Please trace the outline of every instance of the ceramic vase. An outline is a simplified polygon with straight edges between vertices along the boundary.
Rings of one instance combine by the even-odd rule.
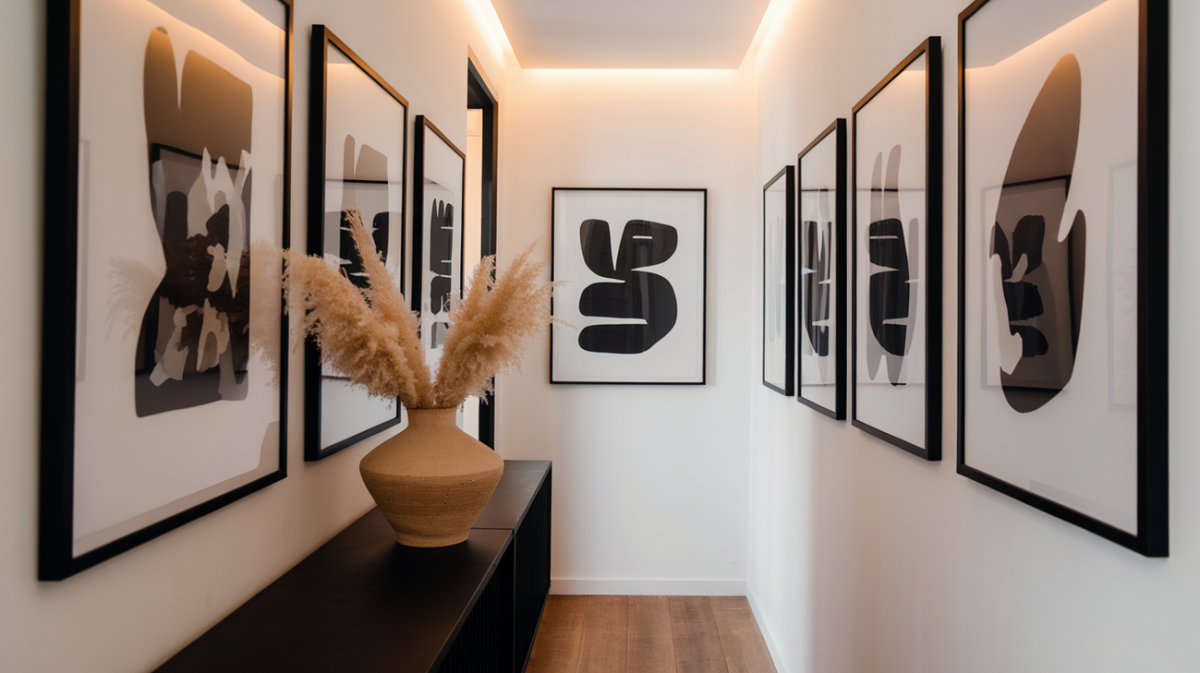
[[[497,486],[504,469],[504,462],[495,452],[457,427],[455,408],[443,409],[407,409],[408,425],[405,430],[382,443],[364,457],[360,464],[360,472],[368,490],[395,531],[397,543],[416,547],[443,547],[463,542]]]

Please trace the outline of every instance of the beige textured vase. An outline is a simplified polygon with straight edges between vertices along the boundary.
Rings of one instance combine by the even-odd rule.
[[[504,462],[495,452],[458,428],[455,421],[456,409],[407,409],[408,427],[367,454],[360,463],[360,473],[370,493],[395,531],[399,544],[417,547],[442,547],[465,541],[472,526],[493,493],[503,473]]]

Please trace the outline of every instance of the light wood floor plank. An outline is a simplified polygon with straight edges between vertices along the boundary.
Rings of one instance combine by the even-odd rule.
[[[746,597],[712,597],[710,602],[726,664],[729,673],[777,673],[771,658]]]
[[[741,597],[551,596],[548,601],[526,673],[777,673],[747,600]]]
[[[727,673],[719,636],[713,616],[709,597],[669,597],[677,673]]]
[[[671,612],[668,597],[632,596],[629,598],[628,627],[628,661],[627,670],[631,673],[675,673],[676,669],[671,622]]]
[[[585,615],[588,603],[588,596],[565,596],[553,595],[548,598],[539,629],[535,639],[526,673],[577,673]]]
[[[628,627],[629,596],[590,596],[588,600],[587,612],[585,616],[578,671],[582,673],[625,673],[627,669]]]

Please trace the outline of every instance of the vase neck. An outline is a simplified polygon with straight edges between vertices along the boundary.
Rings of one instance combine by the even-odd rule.
[[[406,409],[408,417],[408,427],[441,426],[449,425],[457,428],[456,416],[457,408],[433,408],[431,409]]]

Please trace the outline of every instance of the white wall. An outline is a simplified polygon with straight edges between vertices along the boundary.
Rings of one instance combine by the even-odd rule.
[[[43,223],[41,214],[45,12],[42,0],[11,0],[4,5],[0,27],[0,55],[5,63],[5,95],[0,98],[0,150],[7,159],[0,169],[0,199],[5,211],[5,263],[0,265],[0,314],[0,341],[6,355],[0,359],[0,425],[4,430],[0,476],[0,671],[133,671],[153,669],[372,506],[358,475],[357,462],[382,436],[313,464],[302,462],[303,411],[302,358],[293,356],[289,373],[289,476],[286,480],[57,584],[36,581],[40,322]],[[466,67],[468,44],[503,97],[504,57],[490,33],[480,32],[475,0],[428,2],[421,0],[306,0],[295,5],[292,213],[293,245],[305,244],[306,149],[310,24],[325,23],[410,101],[410,116],[426,113],[460,147],[466,141]]]
[[[1200,671],[1200,648],[1196,644],[1196,596],[1200,594],[1200,503],[1200,460],[1193,449],[1200,437],[1200,421],[1192,411],[1199,400],[1200,355],[1188,347],[1199,325],[1190,288],[1200,282],[1200,270],[1189,259],[1200,238],[1187,207],[1193,185],[1200,177],[1200,95],[1195,86],[1200,50],[1194,38],[1200,26],[1200,4],[1172,1],[1171,360],[1170,388],[1171,558],[1150,560],[957,475],[954,466],[956,303],[956,18],[967,0],[799,0],[789,3],[756,59],[759,183],[775,173],[837,116],[848,117],[857,100],[928,35],[942,35],[945,60],[945,248],[943,462],[928,464],[759,386],[753,393],[749,587],[782,672],[915,673],[1113,671]]]
[[[554,462],[552,591],[560,593],[743,593],[745,576],[748,487],[747,441],[751,391],[756,366],[749,341],[755,333],[754,281],[748,261],[756,254],[753,182],[753,71],[570,71],[509,69],[507,107],[502,107],[500,255],[502,262],[538,239],[537,258],[550,261],[551,187],[702,187],[708,189],[707,386],[549,385],[547,344],[542,340],[526,358],[519,376],[503,376],[498,383],[497,447],[506,458],[551,458]]]

